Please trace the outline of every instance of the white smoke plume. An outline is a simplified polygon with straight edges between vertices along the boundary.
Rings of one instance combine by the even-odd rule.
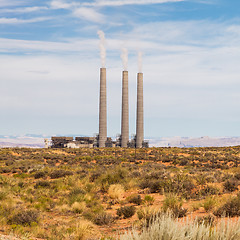
[[[101,60],[102,68],[105,68],[106,66],[106,55],[105,40],[105,35],[103,31],[100,30],[96,33],[99,35],[100,41],[100,52]]]
[[[128,69],[128,50],[126,48],[122,48],[122,52],[121,57],[123,64],[124,71],[127,71]]]
[[[138,52],[138,69],[139,73],[142,73],[143,69],[142,58],[142,54],[143,56],[142,52]]]

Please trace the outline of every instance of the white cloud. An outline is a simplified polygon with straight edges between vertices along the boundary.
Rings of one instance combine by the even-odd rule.
[[[142,5],[157,4],[173,2],[182,2],[187,0],[96,0],[95,2],[91,3],[83,3],[83,5],[90,6],[115,6],[132,5]]]
[[[76,17],[80,18],[84,20],[93,21],[91,22],[101,23],[105,21],[104,15],[101,14],[92,8],[87,8],[84,7],[75,9],[74,8],[73,15]]]
[[[49,17],[37,17],[39,18],[26,19],[10,18],[0,18],[0,24],[21,24],[32,23],[46,21],[52,19]]]
[[[52,2],[51,0],[50,6],[51,8],[56,9],[70,9],[75,6],[78,5],[78,4],[74,2],[70,3],[66,2],[62,0],[53,0]]]
[[[28,0],[0,0],[0,7],[3,7],[16,6],[22,5],[29,2]]]
[[[126,5],[139,5],[158,4],[170,2],[178,2],[187,1],[185,0],[133,0],[98,0],[91,2],[78,2],[70,1],[72,2],[61,0],[52,0],[51,4],[50,2],[50,7],[53,9],[64,9],[72,11],[73,16],[89,21],[97,23],[104,23],[105,21],[105,16],[98,11],[97,11],[95,7],[105,7],[110,6],[114,7]]]
[[[0,9],[0,12],[9,13],[27,13],[36,12],[50,9],[47,7],[43,7],[35,6],[33,7],[18,8],[10,9]]]
[[[107,6],[114,6],[133,5],[143,5],[156,4],[180,2],[187,1],[185,0],[97,0],[90,2],[89,1],[87,2],[81,1],[83,2],[77,2],[71,1],[73,2],[69,2],[62,0],[52,0],[51,4],[50,4],[52,8],[59,9],[69,9],[73,7],[90,6],[98,6],[102,7]]]
[[[94,40],[89,39],[83,40],[74,40],[66,42],[58,42],[42,41],[20,40],[10,39],[0,38],[0,51],[3,52],[11,52],[20,53],[24,52],[27,53],[32,52],[30,53],[38,52],[53,53],[57,54],[61,53],[62,54],[67,53],[72,54],[70,53],[82,51],[84,50],[89,52],[93,51],[97,51],[98,47],[98,39],[92,39]]]

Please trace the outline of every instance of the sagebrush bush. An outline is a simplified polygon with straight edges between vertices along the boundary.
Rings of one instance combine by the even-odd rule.
[[[144,203],[147,205],[152,205],[153,204],[155,200],[153,196],[147,195],[145,195],[144,199]]]
[[[109,171],[105,174],[101,175],[99,178],[100,184],[106,185],[105,184],[109,185],[116,184],[124,183],[126,180],[127,174],[128,176],[128,172],[127,170],[123,168],[118,166],[119,167],[117,167],[111,171]]]
[[[7,192],[3,191],[0,191],[0,201],[5,200],[7,196]]]
[[[70,191],[69,196],[81,194],[85,194],[86,192],[86,191],[79,187],[76,187],[74,188]]]
[[[61,170],[55,170],[49,174],[49,175],[51,179],[55,179],[67,176],[73,175],[73,173],[74,172],[65,170],[59,169]]]
[[[240,195],[237,196],[232,198],[231,198],[222,206],[217,209],[214,213],[215,216],[220,217],[224,216],[231,217],[240,216]]]
[[[34,175],[35,180],[36,179],[43,178],[45,177],[47,173],[43,171],[38,171],[40,172],[36,172]]]
[[[163,187],[161,182],[159,180],[151,179],[146,179],[142,180],[139,184],[140,189],[144,189],[148,188],[151,194],[152,193],[162,192]]]
[[[220,191],[219,188],[215,187],[211,185],[208,185],[204,187],[204,188],[200,190],[200,195],[203,196],[217,195]]]
[[[122,207],[118,209],[117,210],[117,214],[119,217],[123,216],[124,218],[128,218],[132,217],[135,213],[136,212],[136,208],[133,206],[126,206]]]
[[[182,217],[186,216],[188,210],[182,207],[182,202],[176,194],[167,194],[165,197],[162,208],[164,212],[170,212],[176,217]]]
[[[142,224],[140,225],[147,227],[157,218],[161,216],[161,214],[164,214],[161,210],[156,208],[150,207],[149,206],[147,207],[141,208],[137,210],[137,215],[139,220],[141,220]]]
[[[93,222],[97,225],[108,225],[114,222],[115,220],[113,216],[112,215],[105,212],[100,212],[102,213],[99,213],[94,217]]]
[[[51,184],[49,181],[43,180],[39,180],[39,182],[38,180],[34,186],[34,188],[48,188],[52,185]]]
[[[229,191],[227,192],[232,192],[236,190],[238,190],[238,181],[236,180],[230,179],[232,180],[226,180],[228,181],[224,182],[223,187],[224,185],[224,190]]]
[[[34,210],[19,210],[18,212],[14,213],[13,214],[9,216],[8,221],[9,224],[25,225],[29,225],[29,226],[33,223],[38,223],[39,221],[39,217],[40,215],[38,211]]]
[[[137,215],[139,220],[149,220],[155,216],[157,211],[155,208],[151,207],[142,207],[144,208],[139,208],[137,211]]]
[[[142,201],[141,195],[136,194],[132,194],[134,195],[129,195],[131,196],[127,197],[127,201],[130,203],[133,203],[137,205],[141,205]]]
[[[215,206],[216,208],[217,201],[215,197],[209,197],[207,198],[206,198],[203,204],[203,206],[206,212],[208,212],[214,210]]]

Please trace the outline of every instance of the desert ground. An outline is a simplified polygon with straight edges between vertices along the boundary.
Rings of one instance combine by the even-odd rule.
[[[41,149],[19,148],[0,148],[0,233],[3,239],[87,239],[127,239],[126,234],[134,230],[139,234],[153,223],[153,219],[169,215],[178,224],[206,225],[211,229],[218,228],[218,222],[230,222],[232,226],[237,222],[240,215],[240,196],[239,192],[240,178],[240,147],[225,147],[221,148],[161,148],[135,149],[110,148],[102,149]],[[240,225],[236,225],[238,232],[240,231]]]

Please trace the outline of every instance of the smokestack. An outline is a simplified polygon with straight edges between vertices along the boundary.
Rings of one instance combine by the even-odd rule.
[[[142,148],[142,144],[144,139],[144,117],[143,100],[143,73],[138,73],[137,78],[137,114],[136,131],[136,148]]]
[[[122,112],[121,131],[121,147],[127,147],[127,146],[129,139],[129,113],[128,94],[128,71],[123,71],[122,80]]]
[[[106,86],[106,68],[101,68],[100,71],[100,93],[99,112],[99,146],[100,148],[105,147],[105,145],[107,138],[107,105]]]

